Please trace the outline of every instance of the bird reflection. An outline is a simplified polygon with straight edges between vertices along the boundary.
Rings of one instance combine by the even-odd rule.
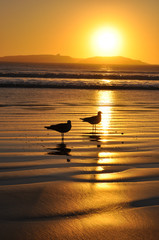
[[[98,133],[92,133],[89,135],[90,141],[95,141],[100,142],[101,137],[100,136]]]
[[[62,143],[58,144],[57,144],[56,148],[48,148],[49,152],[47,153],[50,155],[61,155],[70,156],[71,149],[66,147],[66,144]],[[67,158],[67,162],[70,162],[70,160],[71,159]]]
[[[97,148],[101,147],[101,138],[100,134],[96,132],[93,132],[87,135],[90,141],[93,142],[97,142]]]

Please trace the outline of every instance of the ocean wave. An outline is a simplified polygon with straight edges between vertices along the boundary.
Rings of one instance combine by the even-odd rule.
[[[13,77],[7,78],[1,77],[0,80],[0,87],[14,87],[35,88],[64,88],[85,89],[115,89],[138,89],[155,90],[159,90],[159,81],[149,80],[136,80],[126,79],[128,80],[120,79],[69,79],[62,79],[58,78],[53,79],[49,78],[11,78]]]
[[[115,73],[102,72],[82,73],[78,72],[74,73],[63,73],[55,72],[51,73],[39,72],[10,72],[8,73],[4,72],[0,72],[0,77],[7,78],[5,77],[20,78],[43,78],[47,79],[50,78],[55,79],[59,78],[70,79],[102,79],[106,78],[111,79],[119,79],[142,80],[159,80],[159,74],[153,73],[154,74],[146,73],[137,73],[139,74],[131,73],[121,73],[123,72]]]

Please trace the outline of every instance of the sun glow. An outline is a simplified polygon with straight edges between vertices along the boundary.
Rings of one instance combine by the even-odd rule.
[[[115,29],[111,27],[104,27],[95,31],[92,37],[92,49],[93,51],[96,56],[116,56],[120,54],[122,42],[120,33]]]

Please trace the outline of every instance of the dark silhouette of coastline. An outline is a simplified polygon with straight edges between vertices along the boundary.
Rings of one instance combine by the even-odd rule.
[[[12,62],[39,63],[71,63],[90,64],[106,64],[133,65],[147,65],[147,63],[141,61],[119,56],[105,57],[97,56],[99,57],[83,58],[73,58],[69,56],[63,56],[59,54],[55,55],[26,55],[8,56],[0,57],[0,62]]]

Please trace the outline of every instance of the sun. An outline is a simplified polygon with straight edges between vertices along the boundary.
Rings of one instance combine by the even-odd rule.
[[[121,36],[117,29],[116,29],[112,27],[104,27],[97,29],[92,35],[91,39],[92,45],[92,50],[95,55],[100,56],[116,56],[120,54],[121,50],[122,41]]]

